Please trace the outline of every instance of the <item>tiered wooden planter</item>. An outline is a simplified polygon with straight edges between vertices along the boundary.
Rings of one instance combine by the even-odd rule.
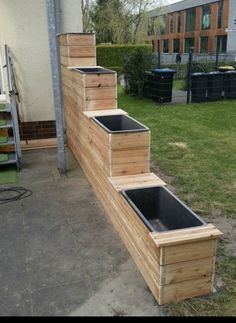
[[[149,172],[150,164],[150,134],[149,130],[138,132],[108,132],[95,118],[99,116],[105,116],[128,115],[124,111],[116,108],[116,74],[89,75],[79,72],[80,66],[76,71],[62,66],[62,77],[68,145],[83,169],[95,192],[105,209],[110,219],[130,253],[159,304],[165,304],[196,296],[207,295],[212,291],[214,278],[214,269],[217,238],[222,234],[219,230],[210,224],[163,232],[151,231],[135,209],[123,196],[123,191],[147,187],[162,187],[166,184],[155,175]],[[80,40],[90,36],[79,37],[73,36],[73,46],[81,46]],[[72,37],[62,36],[61,44]]]

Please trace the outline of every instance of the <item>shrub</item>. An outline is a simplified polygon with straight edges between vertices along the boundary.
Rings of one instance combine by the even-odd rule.
[[[151,68],[152,64],[152,55],[141,48],[137,48],[130,54],[125,57],[124,67],[125,89],[126,93],[134,95],[141,97],[143,96],[143,92],[145,77],[145,71],[149,70]]]
[[[131,54],[138,48],[142,49],[143,51],[147,53],[151,53],[152,51],[152,46],[147,44],[142,44],[140,45],[98,45],[97,48],[97,59],[98,65],[111,69],[115,70],[118,74],[119,75],[124,72],[123,71],[124,61],[125,56]]]

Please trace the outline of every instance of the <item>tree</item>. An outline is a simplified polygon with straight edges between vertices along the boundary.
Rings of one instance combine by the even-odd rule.
[[[96,33],[97,43],[117,43],[115,44],[142,42],[146,40],[148,28],[148,19],[146,13],[149,10],[161,6],[165,0],[92,0],[83,0],[84,28],[84,32],[95,31]]]
[[[91,12],[93,4],[93,1],[91,0],[82,0],[82,6],[83,24],[83,31],[86,32],[90,32],[94,31],[92,25],[91,16]]]
[[[125,15],[123,4],[121,0],[97,0],[91,11],[91,19],[93,28],[96,32],[97,43],[125,43],[129,41],[128,37],[129,33],[129,30],[125,30],[124,26],[126,18]]]

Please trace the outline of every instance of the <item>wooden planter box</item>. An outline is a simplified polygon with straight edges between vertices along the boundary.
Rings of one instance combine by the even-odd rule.
[[[117,109],[117,91],[116,87],[117,81],[117,76],[116,72],[105,69],[98,66],[94,66],[87,69],[79,68],[73,70],[72,75],[73,89],[75,94],[75,98],[79,108],[83,111],[92,110],[90,111],[96,110],[113,109]],[[95,70],[95,72],[90,72],[90,70],[93,71]]]
[[[95,34],[84,34],[72,33],[70,34],[65,34],[59,35],[60,55],[61,65],[66,66],[96,66],[96,51]]]
[[[150,169],[150,133],[149,129],[138,123],[134,120],[121,112],[109,116],[109,112],[105,115],[104,111],[100,116],[98,111],[96,112],[84,112],[90,120],[90,124],[89,128],[90,134],[90,145],[94,145],[93,151],[98,156],[103,169],[107,176],[113,176],[148,173]],[[100,124],[96,118],[103,118],[104,116],[112,119],[117,118],[124,117],[130,122],[134,123],[134,128],[132,131],[126,130],[119,132],[110,132]],[[138,127],[136,129],[136,122]],[[143,129],[140,131],[141,126]]]
[[[223,234],[211,224],[182,229],[163,232],[151,232],[148,227],[133,208],[122,195],[121,191],[141,188],[162,186],[164,185],[153,178],[149,174],[150,179],[143,182],[139,176],[131,178],[129,176],[115,177],[108,179],[117,193],[115,197],[116,209],[116,216],[119,216],[120,226],[119,230],[124,230],[123,237],[124,241],[151,290],[160,305],[176,302],[184,299],[199,296],[207,295],[211,293],[213,289],[217,238]]]

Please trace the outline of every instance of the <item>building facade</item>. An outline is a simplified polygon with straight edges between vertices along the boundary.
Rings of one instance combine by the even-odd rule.
[[[193,47],[195,53],[214,53],[217,49],[219,53],[236,52],[236,0],[184,0],[174,4],[148,12],[149,27],[148,30],[148,39],[153,42],[154,51],[159,51],[162,53],[188,53],[190,48]]]
[[[46,0],[0,0],[0,10],[1,14],[0,23],[0,42],[2,45],[7,44],[12,52],[16,79],[17,79],[20,96],[20,101],[19,110],[22,129],[23,139],[35,139],[55,137],[55,116],[54,101],[49,44],[47,14]],[[82,32],[82,13],[81,0],[56,0],[57,12],[58,31],[62,33],[69,32]]]

